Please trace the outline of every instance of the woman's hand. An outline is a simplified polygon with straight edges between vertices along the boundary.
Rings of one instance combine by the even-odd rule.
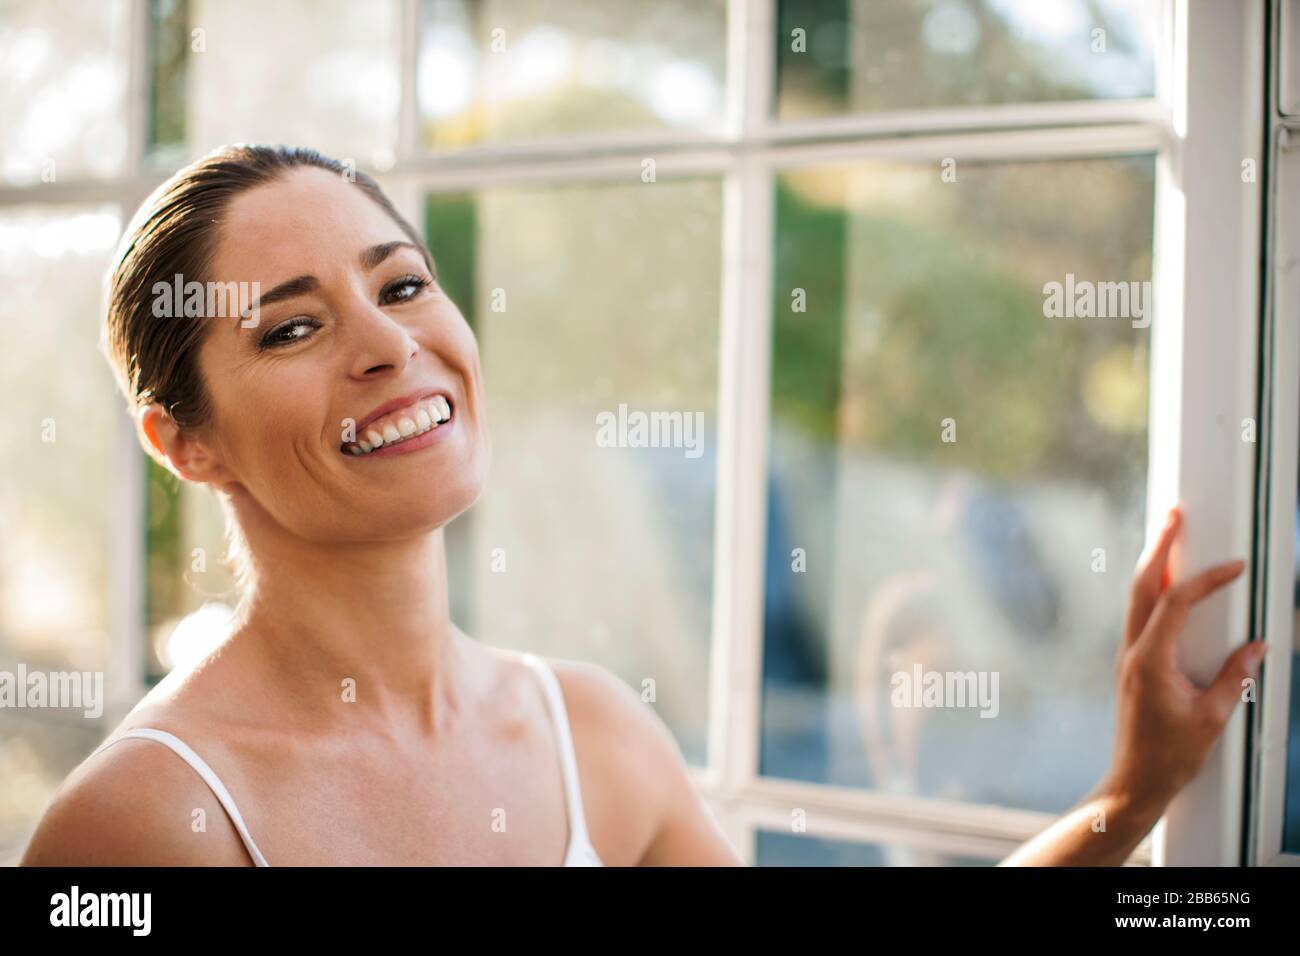
[[[1257,673],[1267,645],[1249,641],[1232,653],[1209,688],[1199,689],[1178,669],[1177,640],[1193,606],[1238,577],[1246,565],[1241,560],[1219,565],[1171,587],[1168,557],[1181,528],[1182,513],[1175,507],[1150,552],[1138,562],[1122,642],[1116,661],[1117,733],[1111,768],[1091,798],[1010,856],[1002,865],[1121,865],[1163,813],[1169,801],[1198,773],[1241,697],[1243,682]]]
[[[1177,641],[1192,606],[1237,578],[1245,567],[1244,560],[1219,565],[1174,586],[1169,586],[1168,557],[1182,525],[1181,511],[1174,508],[1149,555],[1140,561],[1133,584],[1123,642],[1116,661],[1118,712],[1116,745],[1107,784],[1140,803],[1158,805],[1161,809],[1199,772],[1241,697],[1244,681],[1256,674],[1267,645],[1261,641],[1248,641],[1232,653],[1208,688],[1199,689],[1177,668]]]

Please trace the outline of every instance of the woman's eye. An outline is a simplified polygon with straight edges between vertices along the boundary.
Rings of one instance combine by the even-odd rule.
[[[285,323],[267,332],[260,342],[262,349],[287,344],[308,337],[311,331],[319,327],[319,323],[314,320],[306,318],[298,318]]]
[[[419,293],[422,289],[430,284],[430,280],[421,276],[409,275],[393,281],[385,286],[381,294],[381,304],[389,304],[409,300]]]

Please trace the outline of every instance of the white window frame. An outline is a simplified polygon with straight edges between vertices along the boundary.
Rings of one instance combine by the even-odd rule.
[[[995,159],[1092,156],[1140,150],[1157,155],[1155,279],[1159,312],[1153,322],[1148,511],[1154,515],[1176,499],[1188,507],[1187,538],[1175,564],[1191,570],[1250,550],[1255,496],[1253,456],[1224,453],[1222,440],[1257,409],[1259,195],[1230,174],[1263,143],[1261,90],[1265,0],[1160,0],[1165,24],[1156,98],[914,111],[778,123],[770,116],[776,0],[728,0],[727,120],[718,134],[613,135],[479,147],[448,155],[427,153],[419,142],[416,78],[420,0],[389,0],[397,5],[393,50],[400,63],[401,93],[395,166],[379,175],[400,206],[419,223],[426,193],[506,183],[639,178],[641,159],[654,156],[660,176],[720,175],[724,188],[723,275],[719,378],[719,446],[707,765],[692,772],[725,830],[749,863],[758,829],[788,826],[792,807],[806,811],[807,835],[875,843],[904,843],[997,860],[1052,821],[1051,814],[916,798],[759,776],[767,448],[771,359],[772,193],[776,174],[799,165],[878,157],[935,161],[947,156]],[[1241,853],[1246,719],[1236,715],[1205,771],[1174,803],[1168,816],[1131,859],[1132,863],[1237,863]],[[130,422],[124,422],[119,441],[120,529],[114,536],[113,668],[142,693],[147,648],[143,615],[144,562],[138,550],[144,471]],[[0,188],[0,204],[113,202],[125,220],[164,174],[147,157],[147,2],[130,0],[132,20],[128,170],[118,179]],[[1185,666],[1202,678],[1244,637],[1250,598],[1242,586],[1193,615],[1183,647]],[[1273,462],[1272,478],[1295,488],[1295,454]],[[1285,573],[1277,545],[1268,583],[1275,594]],[[123,698],[107,716],[119,715],[135,701]],[[1268,687],[1284,679],[1271,660]]]
[[[1252,726],[1254,734],[1249,777],[1252,790],[1247,860],[1252,865],[1300,866],[1300,854],[1282,853],[1292,655],[1296,627],[1295,580],[1296,509],[1300,431],[1300,324],[1294,320],[1300,312],[1300,173],[1300,118],[1288,92],[1300,63],[1300,1],[1274,0],[1272,40],[1272,108],[1269,112],[1267,145],[1272,161],[1267,208],[1265,332],[1261,374],[1265,399],[1260,419],[1260,555],[1266,572],[1257,593],[1265,638],[1270,643]]]
[[[1241,421],[1256,416],[1261,186],[1243,182],[1242,162],[1250,157],[1262,164],[1264,5],[1262,0],[1233,4],[1181,0],[1173,7],[1172,69],[1167,70],[1170,142],[1162,155],[1157,189],[1156,317],[1154,321],[1148,514],[1157,519],[1174,502],[1181,501],[1187,511],[1184,540],[1171,559],[1176,579],[1234,557],[1252,556],[1255,445],[1241,440]],[[1242,850],[1246,715],[1242,706],[1235,711],[1203,770],[1175,799],[1153,835],[1153,862],[1159,865],[1238,865]],[[1202,686],[1211,680],[1230,651],[1247,638],[1251,589],[1240,583],[1206,601],[1191,617],[1180,645],[1179,663]]]

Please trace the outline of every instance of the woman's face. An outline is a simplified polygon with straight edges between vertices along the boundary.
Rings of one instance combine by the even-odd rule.
[[[259,283],[255,325],[235,317],[214,319],[198,359],[214,412],[204,434],[232,483],[247,492],[244,504],[258,507],[288,531],[312,541],[390,540],[438,528],[469,507],[480,494],[490,456],[478,353],[473,332],[396,222],[357,185],[322,169],[309,166],[237,196],[229,203],[211,273],[212,281]]]

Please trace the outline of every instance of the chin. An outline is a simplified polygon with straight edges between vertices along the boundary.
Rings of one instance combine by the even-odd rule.
[[[389,526],[403,528],[407,531],[432,531],[443,527],[472,507],[481,496],[485,483],[485,471],[478,461],[466,463],[449,474],[444,469],[433,473],[433,477],[425,477],[399,507],[399,513],[391,518]],[[419,506],[411,505],[412,500],[419,501]]]

